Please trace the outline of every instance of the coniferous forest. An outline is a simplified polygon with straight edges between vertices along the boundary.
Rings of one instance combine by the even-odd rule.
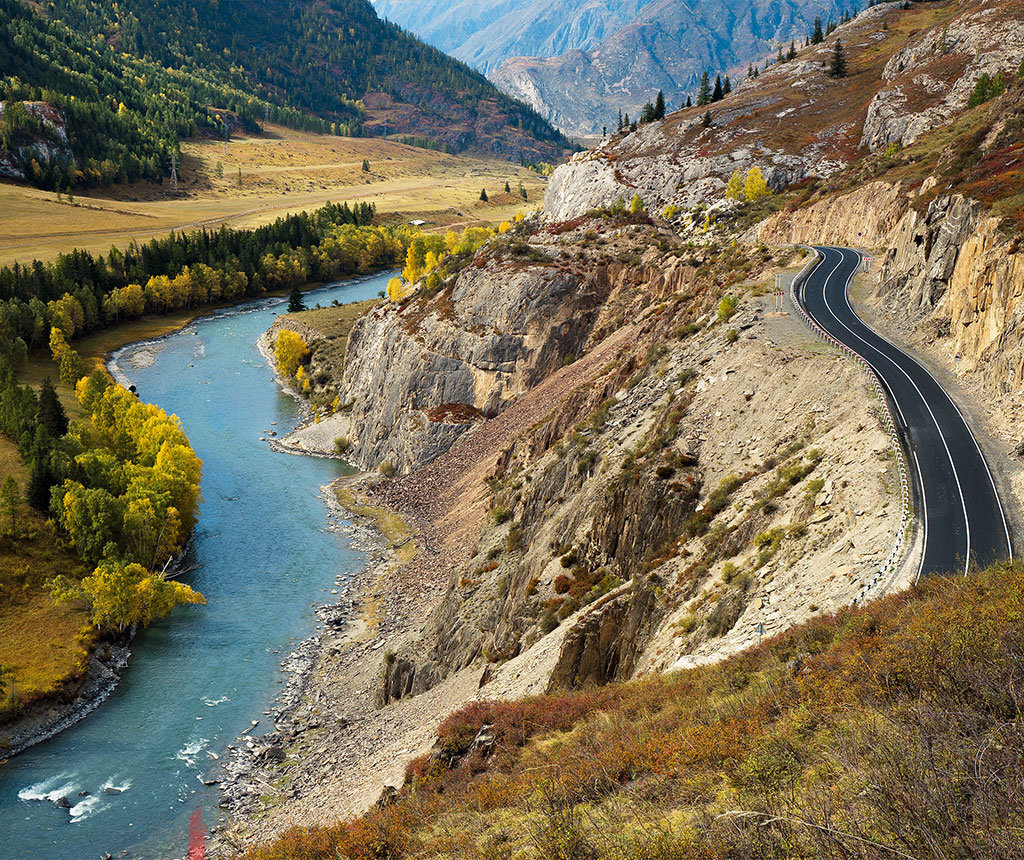
[[[528,107],[498,92],[483,76],[379,18],[366,0],[290,3],[278,0],[257,4],[203,0],[111,3],[107,0],[56,0],[40,8],[18,0],[0,0],[0,102],[44,102],[58,109],[66,121],[66,135],[40,111],[5,109],[0,120],[0,142],[34,185],[51,189],[165,177],[179,139],[200,134],[227,137],[232,121],[253,132],[266,119],[303,130],[351,135],[369,133],[362,97],[372,91],[424,111],[439,94],[465,111],[492,113],[541,142],[562,146],[565,139]],[[48,144],[45,148],[26,146],[36,141]]]

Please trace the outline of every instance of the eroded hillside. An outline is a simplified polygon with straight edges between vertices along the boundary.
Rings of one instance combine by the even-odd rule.
[[[906,574],[895,570],[878,580],[904,515],[889,435],[864,370],[819,343],[789,311],[776,311],[766,290],[779,266],[802,267],[802,254],[729,242],[698,248],[643,214],[601,214],[549,226],[529,219],[485,246],[436,291],[377,306],[351,330],[338,395],[355,401],[343,417],[353,459],[368,469],[390,462],[403,475],[342,485],[339,497],[352,509],[368,513],[370,504],[399,512],[415,531],[413,558],[408,531],[394,540],[394,558],[381,560],[356,605],[358,621],[327,636],[310,693],[250,755],[281,792],[268,802],[243,774],[227,788],[233,807],[250,815],[246,838],[264,837],[291,823],[332,820],[366,807],[386,784],[400,783],[404,763],[429,742],[442,716],[461,702],[597,684],[718,660],[800,621],[906,584]],[[388,356],[385,384],[380,384],[382,348]],[[281,747],[284,756],[265,756],[268,745]],[[250,816],[270,812],[260,825]]]

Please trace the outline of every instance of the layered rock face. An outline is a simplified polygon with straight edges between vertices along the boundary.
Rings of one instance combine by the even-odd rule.
[[[780,626],[821,606],[842,605],[888,551],[899,516],[896,481],[887,460],[888,442],[862,399],[847,394],[864,387],[856,366],[842,364],[836,355],[804,351],[816,343],[797,321],[768,319],[761,301],[751,299],[729,324],[718,323],[719,281],[735,266],[753,274],[772,262],[768,251],[686,250],[667,230],[588,217],[531,236],[530,245],[550,256],[558,247],[578,249],[602,299],[580,362],[551,372],[552,381],[588,362],[587,382],[552,401],[527,386],[502,416],[524,411],[517,434],[502,441],[481,486],[459,483],[464,514],[441,512],[443,522],[462,521],[485,500],[491,515],[470,527],[470,559],[451,568],[447,588],[416,636],[396,647],[377,688],[379,705],[425,691],[465,669],[524,659],[542,665],[551,686],[582,686],[669,668],[679,661],[706,662],[756,641],[758,623]],[[431,462],[382,492],[399,500],[436,483]],[[459,441],[439,462],[438,477],[490,427],[490,422]],[[850,456],[867,467],[872,479],[839,489]],[[635,265],[609,263],[641,252]],[[782,371],[782,363],[796,360],[799,372]],[[851,510],[871,510],[873,516],[854,519]],[[867,551],[850,552],[846,535]],[[815,484],[800,483],[813,472]]]
[[[353,460],[370,469],[386,461],[405,472],[438,456],[482,419],[500,412],[510,401],[562,365],[568,357],[580,354],[608,289],[608,282],[563,271],[552,263],[527,265],[513,257],[485,261],[490,251],[481,252],[476,262],[461,273],[454,287],[433,299],[406,306],[383,305],[359,321],[352,331],[341,386],[342,398],[352,404],[349,418]]]
[[[1019,20],[1006,17],[1006,3],[984,1],[968,14],[954,18],[947,25],[927,29],[909,39],[907,45],[888,60],[883,71],[883,86],[871,100],[863,128],[861,143],[872,151],[893,144],[906,147],[930,131],[946,125],[952,116],[965,108],[978,78],[986,73],[992,77],[1017,65],[1024,54],[1024,31]]]
[[[23,102],[27,112],[41,121],[48,137],[34,137],[23,141],[10,151],[0,150],[0,177],[17,180],[25,180],[27,167],[34,158],[38,162],[57,162],[73,164],[75,159],[68,140],[66,122],[63,113],[46,102]],[[0,101],[0,120],[9,104]]]
[[[782,212],[768,219],[758,229],[758,238],[763,242],[775,244],[850,244],[873,247],[887,244],[910,204],[907,198],[895,185],[874,181],[849,194],[826,198],[810,206],[791,212]]]

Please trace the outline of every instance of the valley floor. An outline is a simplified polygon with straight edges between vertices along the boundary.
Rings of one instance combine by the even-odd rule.
[[[406,220],[421,219],[432,225],[469,225],[498,221],[539,205],[543,195],[544,178],[527,169],[500,159],[441,153],[377,138],[347,138],[298,132],[270,125],[265,136],[226,141],[196,140],[184,143],[178,194],[171,192],[168,180],[162,187],[146,184],[77,194],[71,202],[52,193],[9,183],[0,184],[0,264],[49,260],[74,248],[105,253],[110,247],[162,237],[171,231],[226,226],[242,228],[262,225],[288,213],[317,208],[326,202],[373,202],[379,213]],[[517,193],[520,181],[527,193],[526,201]],[[489,202],[480,201],[481,190],[487,190]],[[369,171],[363,171],[363,159],[369,162]],[[507,181],[512,193],[503,192]]]

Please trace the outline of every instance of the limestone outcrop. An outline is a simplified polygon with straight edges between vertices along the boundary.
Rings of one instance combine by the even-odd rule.
[[[501,411],[510,401],[582,351],[608,289],[608,282],[561,269],[550,261],[522,261],[510,254],[500,258],[481,258],[464,270],[452,287],[436,297],[404,306],[382,305],[360,320],[351,332],[340,394],[347,409],[352,460],[371,469],[386,461],[405,472],[437,457],[480,421]]]

